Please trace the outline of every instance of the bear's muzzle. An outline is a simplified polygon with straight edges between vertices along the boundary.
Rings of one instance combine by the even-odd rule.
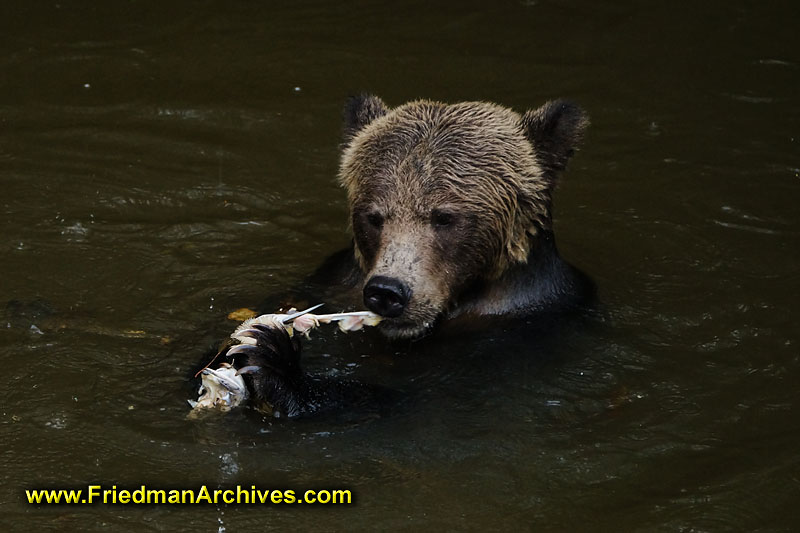
[[[386,276],[374,276],[364,285],[363,294],[364,303],[368,309],[379,315],[389,318],[395,318],[400,316],[406,308],[411,296],[411,291],[407,284],[399,279]]]

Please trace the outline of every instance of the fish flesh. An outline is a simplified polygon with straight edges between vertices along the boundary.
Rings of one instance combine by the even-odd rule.
[[[245,347],[237,348],[238,345],[256,345],[256,340],[252,335],[255,326],[266,326],[272,328],[283,328],[292,336],[295,331],[308,337],[310,330],[322,324],[337,322],[340,330],[346,332],[359,330],[366,326],[375,326],[382,320],[381,316],[368,311],[362,311],[326,314],[314,314],[310,313],[324,304],[319,304],[299,312],[292,308],[286,313],[265,314],[243,321],[230,336],[230,340],[220,350],[215,358],[221,355],[229,356],[239,352]],[[215,409],[226,412],[246,401],[250,397],[242,375],[262,371],[259,366],[248,366],[237,369],[227,362],[222,362],[216,369],[209,367],[213,361],[200,372],[201,383],[198,393],[199,397],[197,401],[187,400],[193,409],[188,416],[195,419],[202,410]]]
[[[198,390],[198,401],[188,400],[192,408],[190,415],[204,409],[218,409],[225,412],[243,403],[248,397],[248,391],[241,372],[228,363],[222,362],[217,369],[206,368],[202,371],[201,384]]]

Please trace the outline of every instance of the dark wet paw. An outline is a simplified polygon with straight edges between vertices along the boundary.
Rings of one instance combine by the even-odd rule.
[[[298,339],[292,338],[284,328],[278,326],[274,327],[261,324],[255,324],[247,329],[241,331],[236,335],[244,342],[228,349],[226,356],[232,360],[232,364],[243,374],[256,373],[256,368],[265,368],[284,376],[291,376],[300,372],[299,358],[300,354],[300,344]]]
[[[302,384],[303,376],[300,366],[300,343],[298,339],[291,337],[284,327],[255,324],[237,333],[237,339],[245,341],[228,349],[225,357],[243,378],[257,407],[291,416],[295,415],[299,408],[299,392]]]

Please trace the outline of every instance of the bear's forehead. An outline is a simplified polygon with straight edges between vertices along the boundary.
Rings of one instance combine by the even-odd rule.
[[[498,165],[513,165],[530,153],[531,147],[521,130],[517,114],[507,109],[480,103],[451,105],[430,103],[426,105],[406,105],[394,110],[363,132],[359,145],[357,158],[361,164],[388,177],[398,173],[406,174],[410,171],[421,173],[434,171],[441,172],[468,173]]]
[[[384,145],[399,148],[411,148],[422,143],[445,149],[465,149],[464,143],[469,143],[475,147],[491,147],[511,149],[524,141],[519,114],[491,103],[472,102],[450,105],[432,102],[410,103],[392,110],[364,133]]]
[[[355,189],[350,189],[351,199],[360,209],[367,210],[377,208],[385,214],[401,215],[406,217],[426,219],[433,208],[451,207],[457,205],[461,211],[492,212],[505,209],[519,188],[518,182],[512,174],[503,172],[471,171],[464,169],[453,170],[437,168],[420,168],[414,164],[404,164],[398,168],[385,172],[377,171],[370,175],[364,175]]]
[[[429,211],[433,205],[450,203],[501,206],[516,195],[522,184],[538,177],[538,168],[531,144],[523,131],[520,114],[496,105],[477,102],[450,105],[433,102],[413,102],[394,109],[371,123],[358,133],[343,155],[340,177],[352,202],[359,205],[384,204],[387,209],[393,211],[405,206],[418,212]]]
[[[515,177],[513,171],[494,158],[481,157],[477,158],[464,154],[458,155],[450,154],[443,156],[426,146],[421,146],[406,153],[400,152],[377,157],[368,170],[359,176],[361,192],[372,196],[410,198],[431,198],[441,195],[450,195],[454,193],[465,193],[472,189],[480,189],[484,195],[494,189],[504,181],[513,181]],[[486,181],[494,182],[495,186],[487,187]]]

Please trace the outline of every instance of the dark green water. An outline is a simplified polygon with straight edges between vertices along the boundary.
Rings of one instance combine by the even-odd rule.
[[[0,9],[0,362],[0,520],[5,530],[258,531],[272,528],[310,530],[580,530],[645,531],[796,530],[800,525],[800,306],[800,101],[800,9],[790,2],[585,2],[419,3],[99,2],[6,2]],[[227,312],[284,292],[347,240],[345,195],[335,184],[342,103],[348,93],[374,91],[392,105],[420,97],[448,100],[486,99],[524,110],[554,97],[567,96],[585,106],[594,121],[584,148],[574,159],[556,197],[556,228],[563,253],[597,280],[606,313],[544,342],[497,330],[478,342],[450,342],[400,354],[368,336],[322,333],[307,347],[309,363],[413,392],[413,405],[386,419],[356,423],[266,421],[244,413],[187,422],[187,375],[209,344],[231,330]],[[258,483],[262,487],[348,487],[357,495],[355,507],[29,506],[23,489],[103,483],[135,488],[142,483],[171,488]]]

